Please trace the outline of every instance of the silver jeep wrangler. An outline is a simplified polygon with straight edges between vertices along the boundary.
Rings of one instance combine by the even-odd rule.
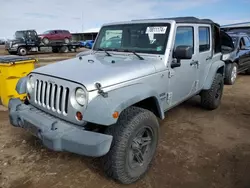
[[[222,43],[220,27],[210,20],[191,17],[174,18],[142,20],[107,24],[102,27],[90,53],[36,69],[26,77],[19,80],[16,89],[18,93],[27,93],[27,98],[23,103],[18,99],[11,99],[9,103],[9,111],[10,121],[13,126],[24,128],[40,139],[45,146],[56,151],[66,151],[93,157],[101,157],[105,171],[108,175],[122,183],[127,184],[137,181],[147,172],[156,150],[159,136],[159,124],[157,118],[164,119],[166,111],[195,95],[201,95],[201,105],[205,108],[211,110],[215,109],[220,105],[223,89],[225,63],[221,60],[223,51],[222,45],[233,46],[230,37]]]

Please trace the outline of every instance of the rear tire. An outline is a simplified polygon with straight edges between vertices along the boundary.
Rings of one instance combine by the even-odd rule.
[[[159,126],[158,121],[155,115],[151,112],[147,110],[141,108],[135,107],[130,107],[122,112],[117,123],[111,126],[106,129],[106,134],[112,135],[113,139],[110,150],[102,159],[103,164],[106,174],[121,183],[125,184],[129,184],[134,182],[138,180],[146,173],[149,168],[156,150],[158,144],[159,130]]]
[[[213,110],[219,107],[219,106],[221,102],[222,94],[223,94],[224,84],[223,75],[219,73],[216,73],[215,78],[214,76],[213,82],[210,89],[208,90],[203,90],[201,93],[201,105],[205,108],[209,110]]]
[[[58,53],[59,51],[59,49],[54,47],[53,49],[52,47],[52,52],[54,53]]]
[[[60,49],[61,54],[62,53],[66,53],[69,52],[69,48],[66,46],[62,46]]]
[[[229,63],[231,64],[226,64],[225,79],[225,84],[229,85],[233,85],[235,82],[237,78],[238,71],[238,67],[236,63]]]
[[[27,55],[27,49],[24,47],[19,47],[18,50],[18,55],[23,56]]]

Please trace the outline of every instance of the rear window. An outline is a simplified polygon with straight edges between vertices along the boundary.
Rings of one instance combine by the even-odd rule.
[[[211,50],[210,49],[210,31],[209,27],[199,27],[199,52],[203,52]]]

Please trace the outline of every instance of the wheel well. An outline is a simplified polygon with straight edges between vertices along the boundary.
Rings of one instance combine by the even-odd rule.
[[[217,73],[219,73],[223,75],[224,75],[225,67],[226,66],[224,66],[220,67],[217,71]]]
[[[157,103],[156,99],[153,97],[149,97],[151,98],[147,98],[137,103],[136,103],[133,105],[132,106],[140,107],[141,108],[146,109],[152,112],[159,118],[161,118],[161,114],[159,109]]]

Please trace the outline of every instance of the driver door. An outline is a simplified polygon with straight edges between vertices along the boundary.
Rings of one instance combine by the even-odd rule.
[[[197,80],[198,76],[198,59],[196,45],[195,41],[198,40],[193,36],[197,36],[194,33],[196,32],[194,27],[190,25],[178,25],[176,31],[174,49],[174,51],[177,46],[181,46],[183,45],[187,46],[191,46],[193,50],[193,54],[191,59],[180,60],[181,65],[178,67],[174,68],[170,68],[170,88],[169,86],[170,92],[167,94],[171,96],[171,99],[168,99],[167,108],[173,106],[174,106],[188,98],[194,94],[197,90],[198,84]]]

